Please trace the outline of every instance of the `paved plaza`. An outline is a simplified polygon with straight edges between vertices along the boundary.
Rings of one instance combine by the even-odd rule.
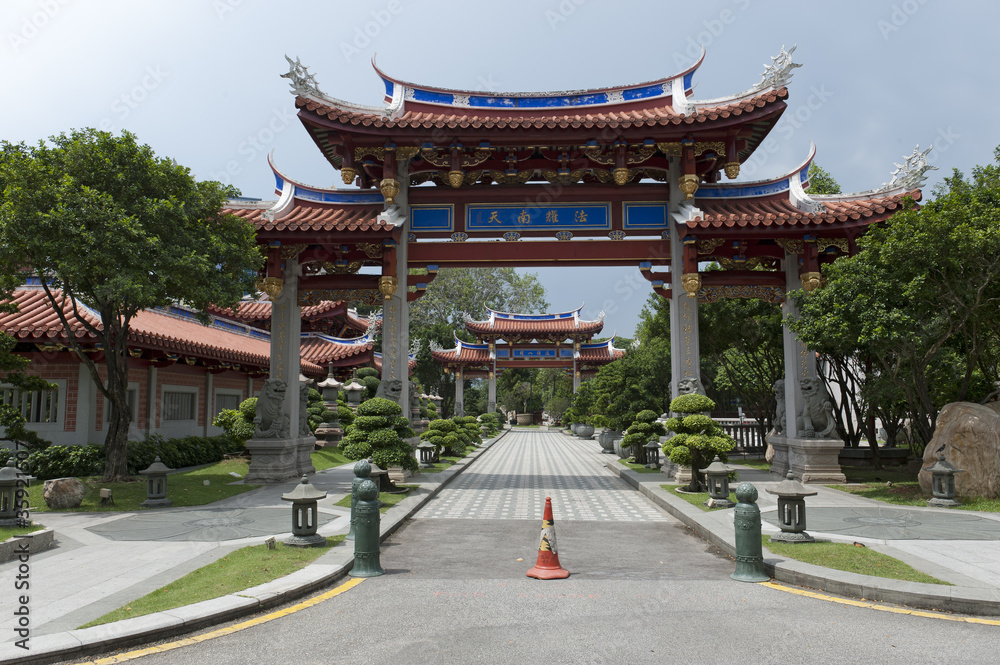
[[[581,520],[598,521],[661,521],[668,517],[603,466],[607,456],[600,455],[600,446],[595,442],[534,430],[515,430],[510,433],[484,457],[441,492],[438,497],[419,514],[420,518],[474,519],[541,519],[546,497],[552,497],[555,521]]]

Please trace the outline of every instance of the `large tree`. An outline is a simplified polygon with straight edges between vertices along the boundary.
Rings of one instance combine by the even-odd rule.
[[[120,136],[91,129],[57,135],[34,146],[0,142],[0,274],[7,277],[7,285],[29,273],[39,278],[50,303],[63,323],[70,344],[111,406],[109,429],[105,443],[105,481],[127,479],[126,453],[131,412],[127,405],[129,324],[138,311],[180,300],[201,310],[211,303],[224,307],[231,306],[254,287],[255,272],[262,263],[251,226],[241,219],[220,213],[226,200],[239,192],[215,182],[197,182],[186,168],[159,156],[126,131]],[[70,327],[82,325],[102,346],[106,378],[102,378],[96,361],[82,350]],[[100,314],[100,325],[92,325],[80,311],[85,305]],[[73,316],[63,314],[66,305]]]
[[[885,389],[880,392],[905,403],[917,446],[925,445],[933,435],[938,411],[946,400],[982,399],[998,378],[998,350],[1000,346],[1000,166],[975,167],[971,181],[956,171],[936,193],[937,198],[918,209],[912,207],[873,227],[859,242],[859,254],[842,258],[825,268],[828,285],[800,298],[801,316],[790,325],[810,348],[842,353],[856,352],[869,359]],[[1000,147],[995,156],[1000,162]]]

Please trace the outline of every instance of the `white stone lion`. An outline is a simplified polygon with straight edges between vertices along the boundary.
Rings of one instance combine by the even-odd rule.
[[[803,378],[800,383],[802,398],[802,406],[796,422],[798,437],[805,438],[836,439],[836,422],[833,412],[833,404],[822,382],[817,378]]]

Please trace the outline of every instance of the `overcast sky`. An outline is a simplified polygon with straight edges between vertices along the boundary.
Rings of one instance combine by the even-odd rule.
[[[704,45],[708,55],[694,78],[696,99],[723,97],[750,88],[782,46],[797,46],[787,111],[752,164],[744,166],[742,178],[763,179],[792,169],[807,155],[810,139],[818,146],[817,162],[835,176],[846,192],[873,188],[888,180],[894,165],[917,146],[935,145],[930,161],[941,170],[932,172],[925,197],[944,174],[990,162],[1000,137],[997,113],[1000,8],[994,3],[929,0],[799,3],[728,0],[717,2],[543,0],[491,2],[420,0],[377,0],[373,2],[232,0],[5,0],[0,3],[0,91],[0,139],[32,142],[62,131],[90,126],[131,131],[161,154],[190,167],[197,177],[233,183],[247,196],[272,199],[274,183],[265,156],[273,148],[278,166],[290,176],[310,184],[329,186],[341,181],[296,120],[284,54],[302,58],[327,95],[359,103],[382,105],[383,89],[369,62],[377,50],[379,66],[390,75],[425,85],[489,91],[551,91],[610,86],[661,78],[690,66]],[[538,270],[554,312],[571,309],[585,302],[588,317],[607,310],[606,332],[630,336],[650,290],[635,268]]]

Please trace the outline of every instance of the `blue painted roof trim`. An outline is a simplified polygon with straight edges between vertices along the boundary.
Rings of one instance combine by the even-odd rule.
[[[807,182],[809,169],[813,161],[811,156],[799,169],[782,178],[769,182],[759,182],[742,185],[737,184],[729,185],[701,185],[695,196],[700,199],[730,199],[763,197],[788,192],[791,187],[791,179],[798,176],[800,184]]]
[[[300,339],[314,338],[318,338],[324,341],[345,346],[363,346],[372,343],[373,340],[368,336],[364,336],[350,339],[340,338],[325,334],[312,331],[308,331],[300,333]]]
[[[559,320],[572,318],[580,313],[583,306],[577,309],[559,313],[551,313],[536,315],[500,312],[486,307],[487,312],[493,313],[494,319],[535,321]]]
[[[288,180],[294,187],[294,196],[301,200],[325,203],[352,204],[384,204],[384,199],[381,193],[356,190],[323,190],[303,186]],[[285,186],[286,180],[276,172],[274,172],[276,189],[283,191]]]

